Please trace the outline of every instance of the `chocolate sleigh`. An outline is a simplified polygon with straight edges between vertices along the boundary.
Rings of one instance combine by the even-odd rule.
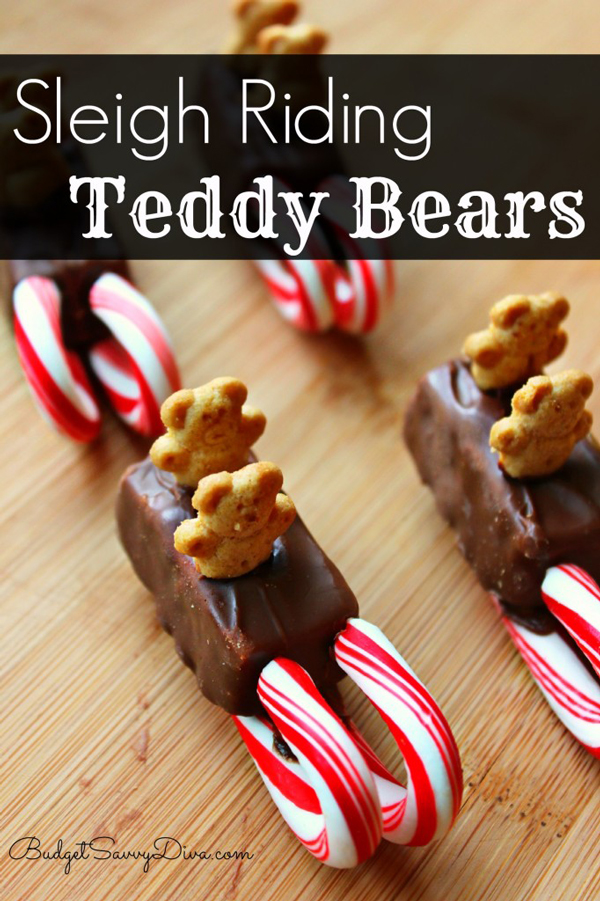
[[[308,247],[315,252],[316,259],[288,259],[282,251],[280,258],[257,260],[255,265],[269,292],[273,303],[285,320],[300,330],[320,333],[333,327],[355,334],[369,333],[377,326],[392,303],[395,288],[393,264],[390,260],[369,259],[369,243],[349,236],[354,227],[349,217],[353,201],[349,183],[341,174],[343,165],[334,148],[308,149],[301,163],[270,159],[272,148],[264,147],[265,171],[275,175],[275,190],[284,189],[288,167],[295,189],[322,191],[331,195],[322,203],[320,218],[326,230],[316,221],[312,228]],[[264,67],[273,66],[273,56],[295,54],[320,54],[328,41],[326,33],[311,25],[293,24],[301,6],[293,0],[239,0],[234,7],[236,31],[225,47],[226,54],[264,54]],[[211,111],[211,117],[229,139],[223,143],[237,148],[239,142],[237,118],[227,116],[227,91],[215,84],[214,94],[222,95]],[[227,180],[242,176],[241,190],[250,189],[253,175],[261,175],[255,158],[244,175],[244,162],[239,157],[228,166]],[[213,162],[215,170],[222,168],[223,160],[216,157]],[[283,89],[276,71],[272,79]],[[227,71],[219,73],[221,82],[227,78]]]
[[[484,588],[490,593],[505,626],[553,711],[576,738],[595,756],[600,756],[600,600],[600,448],[591,436],[577,443],[563,465],[553,473],[534,478],[517,479],[504,474],[489,444],[491,428],[509,412],[514,388],[482,390],[475,382],[468,359],[457,358],[423,376],[405,414],[405,439],[423,482],[431,487],[440,513],[458,533],[458,544]]]
[[[179,377],[167,331],[147,299],[135,288],[125,259],[84,259],[90,252],[90,240],[81,237],[86,228],[80,210],[68,200],[68,174],[86,175],[85,161],[73,142],[65,142],[58,148],[44,147],[40,150],[23,145],[17,158],[3,161],[0,189],[0,222],[3,234],[17,348],[22,369],[35,402],[45,419],[58,431],[81,443],[96,439],[101,427],[100,412],[92,382],[94,378],[118,416],[132,429],[144,435],[157,435],[161,429],[159,409],[166,396],[179,387]],[[17,78],[6,77],[0,80],[0,131],[23,126],[24,116],[16,107]],[[116,257],[123,256],[118,242],[112,237],[110,251]],[[55,259],[35,258],[41,249]],[[49,101],[40,98],[40,106]]]
[[[378,628],[358,617],[358,604],[349,586],[298,518],[274,543],[270,557],[251,571],[234,578],[213,579],[199,575],[192,558],[174,549],[174,533],[181,522],[194,516],[191,490],[147,459],[125,471],[118,493],[117,516],[121,540],[139,578],[154,596],[160,624],[173,635],[181,660],[194,671],[202,694],[230,714],[274,802],[297,837],[317,859],[333,867],[351,867],[372,856],[382,837],[399,844],[423,845],[441,836],[451,827],[461,802],[462,776],[458,752],[448,724],[432,697]],[[375,755],[343,708],[336,684],[346,674],[362,689],[390,729],[405,760],[408,779],[405,788]]]

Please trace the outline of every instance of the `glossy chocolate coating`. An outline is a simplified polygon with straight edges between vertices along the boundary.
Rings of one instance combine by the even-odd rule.
[[[567,464],[550,476],[538,479],[516,480],[505,475],[498,466],[498,456],[488,447],[491,425],[510,412],[511,391],[484,393],[477,386],[465,361],[455,359],[423,376],[406,412],[404,436],[422,479],[433,490],[439,511],[457,533],[459,547],[486,590],[495,595],[509,614],[542,632],[554,627],[541,598],[540,588],[547,567],[567,561],[585,568],[595,580],[600,580],[600,450],[594,439],[585,439],[576,446]]]
[[[59,260],[38,259],[32,260],[14,259],[8,261],[12,289],[21,280],[29,276],[43,276],[53,279],[57,283],[62,295],[61,316],[62,333],[65,344],[68,349],[76,350],[84,348],[109,336],[109,332],[103,323],[91,312],[89,302],[89,291],[95,280],[105,272],[114,272],[129,279],[129,270],[125,260]]]
[[[192,558],[175,551],[172,534],[182,520],[197,516],[191,504],[192,491],[177,484],[173,476],[157,469],[148,458],[126,470],[119,488],[116,513],[121,540],[139,578],[154,596],[160,624],[174,637],[176,648],[184,663],[194,670],[201,691],[209,700],[235,715],[264,714],[255,690],[261,669],[276,656],[284,656],[301,664],[310,674],[320,689],[326,693],[344,676],[331,654],[333,640],[348,618],[359,613],[356,598],[333,563],[325,555],[298,517],[285,535],[276,540],[271,558],[247,575],[227,580],[208,579],[197,574]]]

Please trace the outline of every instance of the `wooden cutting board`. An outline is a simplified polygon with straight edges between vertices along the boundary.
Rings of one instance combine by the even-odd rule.
[[[363,341],[340,335],[304,336],[285,326],[270,305],[249,263],[155,262],[134,264],[135,275],[170,329],[186,384],[195,385],[220,374],[236,374],[249,384],[251,401],[267,413],[269,424],[257,452],[279,463],[301,514],[358,595],[363,615],[384,629],[439,700],[455,731],[465,767],[464,806],[452,834],[432,849],[404,849],[383,843],[373,860],[351,873],[322,868],[304,851],[281,822],[228,716],[205,701],[156,622],[150,597],[136,580],[116,538],[112,509],[119,474],[148,447],[125,431],[107,411],[101,440],[91,447],[76,447],[50,432],[34,411],[17,363],[9,323],[0,323],[0,371],[5,439],[2,443],[4,536],[1,546],[2,750],[0,863],[6,901],[221,899],[425,899],[429,901],[579,901],[598,898],[599,764],[575,744],[547,707],[417,478],[400,438],[401,413],[418,375],[457,351],[466,332],[485,324],[488,305],[507,292],[559,289],[571,299],[570,342],[563,364],[585,368],[600,382],[598,339],[600,264],[569,262],[438,262],[398,264],[398,297],[385,329]],[[345,51],[592,50],[600,13],[584,3],[509,3],[434,2],[418,13],[410,3],[382,0],[366,8],[353,0],[308,10],[336,33],[336,49]],[[225,13],[218,3],[158,3],[83,5],[63,0],[40,12],[32,0],[24,0],[8,16],[0,43],[4,51],[195,51],[215,48],[225,30]],[[140,861],[75,861],[68,876],[62,861],[14,861],[7,856],[10,844],[22,836],[36,836],[48,851],[62,838],[65,849],[99,834],[113,837],[119,850],[148,850],[155,839],[168,834],[195,851],[248,850],[254,857],[241,862],[174,860],[155,861],[145,875]],[[391,764],[397,764],[391,740],[358,692],[346,688],[349,706],[374,748]],[[600,393],[590,405],[600,419]]]

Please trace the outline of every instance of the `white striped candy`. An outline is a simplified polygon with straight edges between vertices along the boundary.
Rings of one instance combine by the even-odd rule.
[[[84,368],[78,356],[64,347],[61,331],[61,297],[57,285],[51,278],[32,276],[19,281],[14,290],[13,300],[15,336],[20,362],[37,406],[46,420],[61,433],[79,442],[88,442],[97,437],[100,429],[100,413]]]
[[[334,646],[335,658],[339,665],[363,691],[379,712],[391,731],[404,758],[408,777],[406,794],[396,791],[388,775],[380,774],[387,795],[381,799],[384,814],[384,834],[387,839],[400,844],[423,845],[444,835],[451,826],[458,812],[462,796],[462,772],[458,750],[448,723],[433,698],[382,632],[375,626],[360,619],[349,619],[345,628],[337,637]]]
[[[600,685],[567,642],[558,632],[538,634],[506,617],[501,617],[514,643],[550,706],[560,720],[579,742],[594,756],[600,757]]]
[[[307,246],[324,259],[298,260],[284,258],[271,260],[257,260],[255,265],[270,293],[272,301],[286,321],[302,331],[323,332],[333,326],[352,333],[366,333],[375,328],[392,301],[394,289],[394,273],[391,261],[364,259],[368,252],[365,243],[348,237],[354,226],[348,219],[350,207],[347,183],[342,178],[333,177],[320,184],[318,190],[331,193],[322,204],[321,215],[333,228],[347,259],[341,262],[326,258],[330,249],[328,238],[315,222]],[[287,189],[285,184],[275,179],[274,186],[277,191]]]
[[[368,333],[376,327],[392,302],[394,290],[394,273],[391,261],[369,259],[369,244],[361,239],[351,237],[354,227],[351,214],[353,197],[346,179],[339,176],[331,176],[318,187],[331,195],[322,203],[322,216],[333,228],[345,256],[344,264],[336,264],[336,291],[332,299],[335,323],[340,329],[354,333]]]
[[[393,266],[390,260],[372,260],[348,257],[344,266],[337,264],[333,313],[336,326],[342,330],[357,334],[365,334],[375,329],[390,304],[394,289]]]
[[[318,800],[319,813],[305,818],[300,831],[296,830],[297,836],[316,857],[331,866],[342,868],[352,867],[371,856],[379,843],[382,832],[382,819],[375,785],[367,763],[345,726],[320,695],[308,673],[296,663],[282,658],[270,662],[262,672],[258,684],[259,698],[283,737],[297,758],[306,782],[311,786]],[[298,826],[297,810],[289,823]],[[280,808],[285,819],[289,809],[286,805]]]
[[[457,815],[462,795],[462,773],[458,751],[449,727],[434,700],[380,630],[360,619],[351,619],[336,640],[334,648],[335,658],[375,705],[392,732],[405,759],[409,779],[407,790],[385,767],[351,720],[340,721],[320,696],[308,674],[295,663],[280,658],[266,666],[259,681],[259,697],[298,760],[286,759],[275,746],[275,729],[271,721],[254,717],[232,717],[271,795],[284,818],[303,844],[319,859],[332,866],[352,866],[373,853],[381,835],[391,841],[406,844],[424,844],[446,833]],[[373,786],[377,811],[373,811]]]
[[[300,330],[312,332],[326,331],[333,323],[333,311],[331,301],[335,274],[333,264],[327,260],[314,261],[310,260],[257,260],[255,264],[271,295],[272,302],[286,321]]]
[[[600,587],[582,568],[569,564],[564,564],[548,569],[542,587],[542,595],[546,604],[552,613],[567,630],[593,666],[596,672],[600,675]]]
[[[90,352],[90,361],[96,375],[106,391],[115,410],[130,427],[144,435],[159,435],[163,430],[160,414],[160,406],[165,399],[180,387],[180,379],[169,338],[160,319],[148,301],[127,281],[115,273],[104,273],[93,285],[90,292],[90,306],[94,314],[105,323],[112,337],[94,346]]]

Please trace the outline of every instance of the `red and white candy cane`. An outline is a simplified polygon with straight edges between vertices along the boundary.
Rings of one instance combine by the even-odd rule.
[[[347,179],[340,176],[332,176],[321,183],[319,189],[327,192],[329,196],[322,204],[322,215],[333,230],[345,257],[344,263],[336,263],[336,281],[333,302],[334,319],[338,328],[353,333],[368,333],[376,327],[392,303],[394,288],[394,270],[391,260],[369,260],[369,243],[351,236],[354,226],[351,215],[353,197]]]
[[[452,825],[460,807],[463,784],[459,753],[449,725],[435,701],[391,643],[377,627],[361,619],[350,619],[334,643],[334,656],[339,665],[361,689],[378,711],[388,726],[404,758],[408,777],[406,794],[403,800],[398,797],[395,804],[384,803],[384,813],[388,820],[385,836],[389,841],[409,845],[424,845],[444,835]]]
[[[268,720],[251,717],[234,717],[236,724],[276,805],[294,832],[312,854],[327,865],[350,868],[371,855],[382,837],[400,844],[425,844],[446,833],[458,811],[462,794],[462,775],[457,748],[450,730],[437,705],[379,629],[359,619],[351,619],[334,644],[335,659],[373,702],[390,728],[404,756],[408,774],[408,790],[385,767],[352,722],[342,722],[323,700],[307,673],[298,664],[282,659],[273,660],[262,672],[258,689],[261,701],[297,759],[293,761],[281,755],[274,743],[274,727]]]
[[[148,436],[159,434],[163,428],[160,418],[160,407],[164,399],[180,387],[179,375],[168,336],[161,321],[148,301],[127,280],[112,272],[101,275],[92,286],[89,297],[91,310],[107,327],[113,337],[94,346],[90,352],[90,361],[96,375],[103,386],[116,412],[135,431]]]
[[[503,621],[516,646],[552,709],[570,732],[593,756],[600,757],[600,684],[559,629],[540,635],[505,616]],[[574,565],[564,564],[547,570],[542,587],[543,599],[554,616],[572,637],[597,673],[600,669],[600,588],[585,571]]]
[[[333,326],[352,333],[367,333],[376,327],[393,294],[393,264],[388,260],[375,260],[349,259],[345,266],[330,260],[256,260],[255,265],[271,295],[272,301],[284,319],[300,330],[312,332],[323,332]]]
[[[255,265],[270,293],[272,301],[284,319],[299,330],[311,332],[323,332],[335,324],[331,299],[335,291],[336,274],[334,264],[329,260],[257,260]]]
[[[567,564],[550,568],[546,574],[542,587],[542,595],[546,604],[552,613],[567,630],[590,662],[596,673],[600,676],[600,588],[592,578],[582,568]]]
[[[278,657],[266,666],[259,679],[258,690],[260,700],[298,761],[296,765],[281,758],[255,759],[267,787],[285,819],[300,840],[317,859],[334,867],[345,868],[354,866],[372,855],[380,842],[382,831],[382,819],[375,785],[367,763],[345,726],[321,696],[307,672],[295,662]],[[287,783],[295,768],[299,776]]]
[[[104,273],[92,286],[89,299],[92,312],[105,323],[112,337],[96,344],[88,351],[90,364],[118,415],[134,430],[145,435],[159,434],[163,429],[159,414],[161,402],[181,385],[172,349],[164,327],[148,301],[126,280],[114,273]],[[100,412],[81,359],[75,352],[66,349],[61,330],[61,293],[55,281],[47,277],[31,276],[21,280],[14,289],[13,298],[15,333],[20,362],[31,391],[44,418],[60,432],[79,442],[88,442],[96,438],[100,430]]]
[[[323,332],[333,326],[352,333],[368,333],[376,327],[392,301],[394,289],[393,265],[391,261],[365,259],[364,243],[348,237],[352,227],[348,222],[348,189],[344,178],[331,178],[319,185],[319,191],[324,190],[329,194],[322,206],[322,218],[330,224],[347,258],[343,263],[327,258],[331,251],[327,238],[315,223],[311,231],[310,242],[324,259],[306,260],[280,259],[256,261],[256,267],[269,291],[274,304],[284,318],[298,329],[311,332]],[[286,187],[279,182],[275,181],[275,190]]]
[[[45,419],[61,433],[79,442],[88,442],[97,437],[100,429],[100,413],[82,363],[78,356],[64,347],[61,331],[61,296],[54,280],[45,277],[33,276],[18,282],[13,294],[14,326],[19,359],[36,404]]]

